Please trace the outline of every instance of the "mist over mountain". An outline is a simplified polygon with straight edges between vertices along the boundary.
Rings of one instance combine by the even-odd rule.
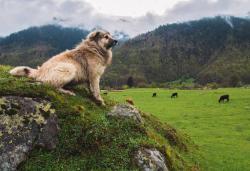
[[[250,84],[250,20],[247,18],[240,18],[228,16],[220,16],[212,18],[206,18],[188,22],[164,25],[150,32],[139,35],[131,40],[126,33],[117,31],[114,36],[120,39],[122,43],[114,48],[113,63],[106,73],[102,81],[103,85],[117,87],[126,84],[128,77],[133,76],[136,85],[143,85],[155,83],[164,83],[175,80],[192,78],[198,83],[204,85],[211,82],[215,82],[223,86],[236,86],[242,84]],[[60,52],[73,47],[87,35],[88,31],[75,28],[68,28],[52,25],[33,27],[10,35],[0,40],[0,63],[11,65],[24,65],[35,66],[40,65],[50,57]]]
[[[129,35],[121,31],[115,31],[113,35],[113,37],[114,37],[119,40],[121,41],[125,41],[129,39],[131,37]]]

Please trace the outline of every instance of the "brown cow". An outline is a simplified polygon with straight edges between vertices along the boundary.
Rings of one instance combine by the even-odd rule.
[[[126,99],[126,102],[130,104],[130,105],[134,105],[134,104],[133,100],[129,98],[130,99]]]

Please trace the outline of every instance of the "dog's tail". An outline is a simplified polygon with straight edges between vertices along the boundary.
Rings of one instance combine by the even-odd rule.
[[[10,73],[10,74],[14,76],[24,76],[32,78],[35,78],[38,70],[39,68],[38,69],[34,69],[26,66],[20,66],[16,67],[8,72]]]

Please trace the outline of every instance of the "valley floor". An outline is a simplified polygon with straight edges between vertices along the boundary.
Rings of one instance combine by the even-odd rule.
[[[107,95],[116,100],[123,102],[128,98],[132,98],[136,106],[145,112],[152,113],[163,121],[169,123],[176,128],[189,135],[198,146],[199,150],[199,164],[204,170],[219,171],[225,170],[226,171],[237,171],[235,170],[243,171],[250,170],[250,93],[250,89],[244,88],[223,88],[225,89],[209,90],[177,90],[155,89],[130,89],[120,92],[111,92]],[[218,98],[224,94],[230,94],[230,102],[218,104]],[[179,97],[175,99],[171,99],[170,97],[173,92],[178,92]],[[153,92],[157,92],[157,97],[152,97]]]

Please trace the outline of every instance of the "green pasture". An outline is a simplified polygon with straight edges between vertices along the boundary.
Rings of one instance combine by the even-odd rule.
[[[112,99],[123,102],[128,98],[132,99],[138,108],[147,113],[151,113],[157,117],[163,122],[167,122],[177,129],[190,136],[194,143],[198,146],[198,150],[193,153],[199,153],[199,166],[204,170],[219,171],[225,170],[226,171],[241,171],[250,170],[250,89],[244,88],[226,88],[214,90],[176,90],[156,89],[129,89],[119,92],[109,92],[108,96]],[[224,94],[230,94],[230,102],[218,104],[218,98]],[[179,96],[178,98],[172,99],[170,97],[173,92],[178,92]],[[152,97],[153,92],[157,92],[157,97]]]

